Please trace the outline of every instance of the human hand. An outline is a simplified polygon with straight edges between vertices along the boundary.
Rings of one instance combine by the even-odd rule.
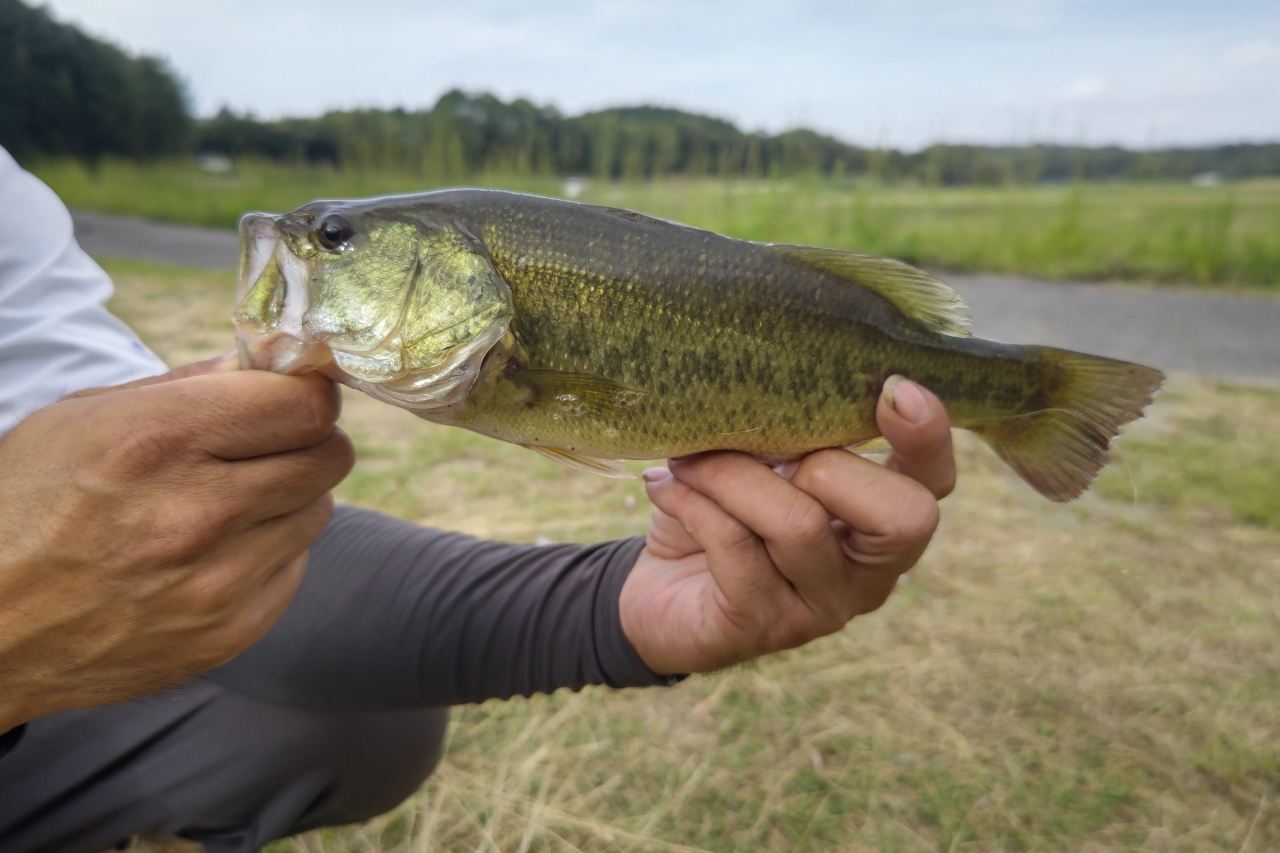
[[[321,532],[333,511],[329,490],[347,474],[355,460],[350,442],[334,425],[341,402],[334,384],[318,375],[286,377],[258,371],[228,372],[232,363],[217,360],[124,386],[80,392],[31,415],[0,441],[0,650],[0,732],[22,722],[62,710],[112,703],[150,694],[225,662],[262,636],[286,609],[306,569],[306,548]]]
[[[877,407],[877,424],[894,449],[883,466],[841,449],[820,450],[801,459],[789,480],[744,453],[716,452],[670,461],[669,468],[646,471],[646,490],[654,506],[646,545],[622,589],[619,605],[623,630],[642,659],[655,672],[668,674],[709,671],[804,643],[841,629],[852,617],[875,610],[886,601],[900,575],[916,564],[939,521],[937,500],[950,493],[956,480],[949,421],[940,400],[918,385],[894,376],[886,384]]]

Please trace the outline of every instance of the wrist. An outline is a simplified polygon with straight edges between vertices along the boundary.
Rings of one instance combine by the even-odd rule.
[[[617,544],[602,577],[599,593],[595,631],[600,663],[608,684],[615,687],[636,686],[670,686],[683,679],[683,674],[675,675],[655,670],[646,658],[639,653],[635,635],[627,630],[623,612],[624,602],[627,597],[624,591],[631,583],[631,579],[643,557],[645,540],[637,537]]]
[[[644,594],[644,587],[652,580],[649,576],[652,568],[648,563],[652,556],[646,547],[638,556],[619,592],[618,599],[618,620],[621,632],[640,662],[654,675],[673,683],[687,676],[689,672],[661,653],[661,643],[656,642],[655,632],[651,624],[654,600]]]

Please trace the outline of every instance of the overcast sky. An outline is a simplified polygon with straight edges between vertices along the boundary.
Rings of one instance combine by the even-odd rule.
[[[450,3],[368,0],[287,3],[270,0],[51,0],[55,15],[130,49],[164,56],[188,85],[197,112],[208,115],[224,104],[268,117],[313,114],[339,106],[424,107],[453,86],[553,104],[568,113],[614,105],[657,103],[723,116],[750,130],[811,126],[854,142],[916,148],[934,141],[1123,143],[1132,146],[1280,140],[1280,0],[888,0],[884,2],[636,0],[456,0]]]

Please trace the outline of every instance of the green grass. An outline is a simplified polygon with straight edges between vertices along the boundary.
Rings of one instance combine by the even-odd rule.
[[[1226,511],[1238,522],[1265,526],[1280,531],[1280,444],[1275,440],[1280,419],[1280,395],[1270,388],[1215,386],[1210,402],[1204,402],[1204,391],[1177,390],[1164,394],[1164,403],[1177,413],[1161,434],[1150,438],[1138,438],[1123,444],[1123,466],[1113,466],[1098,486],[1109,498],[1123,500],[1137,495],[1141,501],[1183,513],[1204,513],[1207,508]]]
[[[1280,180],[1261,180],[1210,188],[1165,184],[1134,184],[977,188],[879,186],[851,181],[665,181],[642,184],[591,183],[581,197],[585,201],[621,206],[747,239],[833,246],[900,258],[931,269],[1025,274],[1057,279],[1128,280],[1280,289]],[[246,161],[226,175],[209,175],[182,161],[147,165],[107,160],[94,172],[75,161],[49,161],[31,167],[72,206],[156,219],[230,228],[248,210],[286,211],[317,197],[358,197],[435,188],[430,182],[410,175],[286,167]],[[561,182],[548,178],[480,175],[467,183],[555,195],[562,192]]]
[[[276,844],[272,853],[419,853],[423,851],[1086,851],[1264,851],[1280,849],[1280,613],[1274,592],[1280,557],[1275,440],[1280,390],[1177,381],[1119,445],[1126,465],[1109,468],[1098,488],[1065,508],[1043,501],[966,433],[958,433],[960,488],[945,502],[942,527],[922,562],[885,608],[812,645],[665,690],[589,690],[456,709],[445,761],[421,791],[392,813],[360,826],[315,832]],[[592,540],[643,531],[648,507],[637,483],[601,479],[554,466],[533,453],[421,420],[353,393],[341,421],[362,452],[355,472],[341,488],[340,498],[440,526],[509,539]],[[113,308],[174,363],[229,349],[228,275],[111,264],[120,289]]]

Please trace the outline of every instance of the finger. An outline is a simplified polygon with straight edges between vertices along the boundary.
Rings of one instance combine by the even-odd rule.
[[[334,503],[332,494],[326,493],[293,512],[268,519],[237,535],[222,537],[206,557],[206,563],[212,567],[193,580],[209,592],[213,597],[227,602],[241,602],[254,590],[258,589],[270,576],[308,549],[323,531],[332,516]]]
[[[708,568],[727,605],[730,617],[747,629],[746,621],[772,621],[770,614],[775,614],[798,599],[788,580],[775,567],[761,539],[740,521],[728,513],[710,498],[673,476],[656,481],[647,491],[656,507],[679,522],[701,550],[706,551]]]
[[[885,466],[910,477],[926,487],[939,499],[949,494],[954,488],[956,475],[949,418],[941,401],[927,389],[901,376],[893,375],[885,382],[877,407],[876,418],[881,432],[894,448]]]
[[[231,372],[238,369],[238,355],[233,352],[213,358],[183,366],[157,376],[149,377],[114,386],[106,386],[84,389],[69,395],[66,399],[89,397],[149,386],[197,376]]]
[[[843,450],[834,449],[815,452],[804,458],[793,480],[796,485],[820,501],[831,514],[848,526],[849,533],[843,544],[846,555],[861,565],[882,567],[901,572],[911,567],[927,545],[938,523],[939,513],[936,499],[919,482]]]
[[[234,507],[231,517],[242,522],[256,523],[291,513],[308,505],[335,487],[349,474],[355,463],[354,447],[345,432],[336,427],[327,437],[315,445],[291,451],[224,463],[221,471],[224,499]]]
[[[706,496],[763,539],[773,563],[794,587],[813,612],[828,613],[846,592],[850,581],[839,542],[831,528],[831,518],[822,503],[768,467],[741,453],[718,452],[672,461],[671,469],[675,477]]]
[[[665,560],[675,560],[703,551],[702,547],[689,533],[678,519],[664,511],[659,505],[665,493],[664,486],[671,484],[663,482],[671,479],[670,471],[662,466],[646,469],[642,474],[647,494],[654,505],[652,509],[650,525],[646,538],[647,547],[657,556]]]
[[[296,376],[286,376],[256,370],[192,377],[153,387],[138,389],[137,393],[148,396],[173,428],[186,430],[195,445],[212,456],[227,460],[242,459],[294,450],[319,443],[330,434],[340,413],[341,400],[336,384],[314,372]]]

